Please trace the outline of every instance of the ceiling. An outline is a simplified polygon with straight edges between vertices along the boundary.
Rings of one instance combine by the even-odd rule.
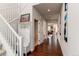
[[[56,19],[58,18],[58,15],[60,11],[62,4],[63,3],[40,3],[40,4],[33,6],[47,19],[47,20]],[[50,12],[48,12],[48,9],[50,9]]]

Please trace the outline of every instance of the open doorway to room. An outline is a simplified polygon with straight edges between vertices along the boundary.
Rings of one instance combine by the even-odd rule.
[[[36,47],[38,44],[38,20],[34,19],[34,46]]]
[[[50,45],[54,40],[55,45],[57,45],[57,36],[58,28],[56,23],[48,23],[48,27],[47,25],[48,29],[47,33],[48,31],[47,37],[48,35],[48,41]]]

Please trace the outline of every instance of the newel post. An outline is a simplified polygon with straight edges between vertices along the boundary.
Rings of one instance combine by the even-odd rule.
[[[19,48],[20,56],[23,56],[23,42],[22,37],[20,37],[19,44]]]

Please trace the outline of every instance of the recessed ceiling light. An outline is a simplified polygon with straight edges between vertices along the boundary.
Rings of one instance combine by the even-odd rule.
[[[48,12],[50,12],[50,9],[48,9]]]

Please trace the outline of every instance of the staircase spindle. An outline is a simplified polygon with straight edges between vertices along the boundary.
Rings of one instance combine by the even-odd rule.
[[[1,33],[4,37],[6,41],[11,48],[13,53],[16,55],[22,56],[23,55],[22,48],[22,37],[19,36],[16,32],[6,20],[1,14],[0,16],[0,31]],[[8,13],[4,14],[7,15],[7,14]],[[2,25],[2,26],[1,27],[1,25]]]

